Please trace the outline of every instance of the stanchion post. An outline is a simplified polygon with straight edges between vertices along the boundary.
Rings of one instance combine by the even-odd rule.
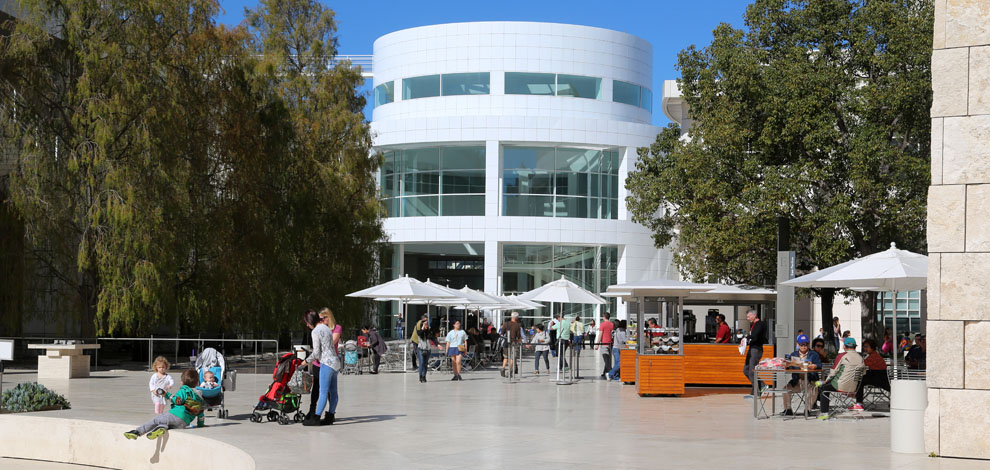
[[[148,355],[149,365],[148,369],[152,371],[154,370],[153,367],[153,340],[154,336],[150,334],[148,349],[149,351]]]

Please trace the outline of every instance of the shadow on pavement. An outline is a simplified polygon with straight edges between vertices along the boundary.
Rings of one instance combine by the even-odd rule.
[[[392,420],[397,418],[407,416],[404,414],[396,414],[394,415],[377,415],[359,416],[335,418],[333,426],[339,425],[358,424],[369,423]]]

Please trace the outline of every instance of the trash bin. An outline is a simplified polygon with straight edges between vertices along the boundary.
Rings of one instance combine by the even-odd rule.
[[[891,448],[892,452],[905,453],[924,453],[924,415],[927,404],[927,384],[925,380],[910,380],[896,379],[891,381],[890,408]]]

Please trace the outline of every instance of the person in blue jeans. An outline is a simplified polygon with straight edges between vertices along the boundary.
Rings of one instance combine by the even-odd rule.
[[[433,334],[429,324],[428,318],[424,318],[417,333],[419,340],[418,351],[420,355],[419,365],[418,369],[420,382],[423,383],[427,382],[426,376],[427,374],[427,367],[429,363],[431,355],[431,342],[433,342]]]
[[[340,361],[336,351],[336,344],[342,332],[342,326],[336,323],[333,314],[327,307],[319,312],[320,321],[312,330],[313,351],[306,360],[309,364],[319,360],[320,393],[316,411],[314,416],[303,421],[303,426],[310,426],[333,425],[335,418],[335,413],[338,402],[337,380]],[[321,420],[320,416],[327,407],[329,399],[329,410]]]
[[[536,333],[532,338],[530,342],[534,344],[535,356],[534,373],[538,375],[539,373],[539,365],[541,356],[542,356],[548,374],[550,371],[549,359],[550,347],[549,345],[550,339],[548,335],[545,331],[545,327],[541,324],[535,325]]]
[[[607,376],[608,380],[619,380],[620,364],[619,358],[620,356],[620,349],[626,342],[628,338],[626,328],[627,324],[625,320],[617,320],[617,330],[613,333],[612,354],[614,365],[612,369]]]

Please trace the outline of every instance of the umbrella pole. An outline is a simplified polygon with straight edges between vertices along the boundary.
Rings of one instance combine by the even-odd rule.
[[[403,321],[408,318],[408,304],[404,302],[400,301],[403,305],[399,308],[404,312],[403,317]],[[408,354],[404,352],[403,357],[403,371],[404,373],[407,369]],[[427,302],[427,309],[429,312],[429,305]],[[400,339],[403,339],[400,335]]]
[[[895,378],[898,378],[897,364],[898,355],[900,354],[899,347],[899,339],[897,335],[897,291],[893,291],[893,307],[892,330],[892,346],[893,344],[892,353],[892,364]]]

